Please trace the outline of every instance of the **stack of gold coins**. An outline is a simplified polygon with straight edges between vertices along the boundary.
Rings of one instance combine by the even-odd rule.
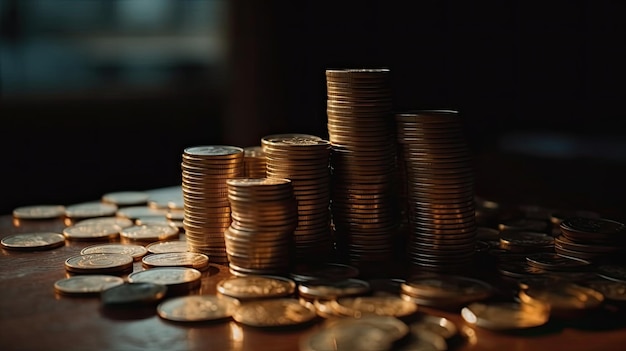
[[[396,178],[396,157],[397,151],[392,109],[392,95],[390,83],[390,69],[331,69],[326,71],[328,133],[332,148],[331,153],[331,171],[333,180],[331,202],[332,219],[339,253],[355,265],[362,265],[374,266],[378,263],[390,260],[394,254],[399,215],[397,197]]]
[[[183,224],[186,235],[189,251],[207,254],[212,262],[220,264],[228,264],[224,236],[224,231],[229,227],[231,220],[226,181],[231,178],[243,177],[244,167],[243,159],[244,153],[242,148],[224,145],[193,146],[185,149],[182,158],[182,187],[184,206],[184,217]]]
[[[330,148],[330,142],[314,135],[298,134],[281,134],[279,135],[269,135],[262,138],[262,146],[266,155],[267,171],[267,176],[273,178],[287,178],[291,180],[298,205],[298,224],[294,233],[295,243],[295,253],[299,262],[309,262],[327,260],[334,250],[334,241],[331,234],[330,219],[330,181],[331,177],[329,168]]]
[[[244,148],[244,176],[250,178],[262,178],[266,176],[266,163],[265,154],[261,146],[260,145],[256,146],[250,146]]]
[[[457,112],[450,110],[433,110],[401,113],[396,114],[398,144],[405,164],[409,205],[409,219],[411,227],[408,239],[407,254],[409,262],[422,269],[437,271],[460,271],[472,266],[474,260],[477,232],[475,209],[474,181],[470,151],[464,140],[462,122]]]
[[[260,274],[286,274],[292,263],[293,233],[297,224],[297,205],[290,179],[266,178],[239,178],[227,180],[228,192],[228,198],[230,202],[232,222],[224,233],[227,254],[231,273],[237,275]]]

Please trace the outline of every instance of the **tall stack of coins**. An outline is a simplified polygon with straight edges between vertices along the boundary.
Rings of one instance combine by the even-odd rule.
[[[299,262],[310,262],[326,260],[334,251],[334,241],[331,234],[330,219],[330,181],[331,177],[329,168],[330,150],[330,142],[318,136],[303,134],[277,134],[263,137],[261,141],[266,156],[267,176],[271,178],[287,178],[291,180],[298,205],[298,225],[294,232],[295,254]]]
[[[407,253],[409,262],[423,269],[446,272],[461,270],[472,264],[475,250],[477,231],[475,212],[473,173],[470,151],[464,140],[461,120],[457,112],[449,110],[434,110],[432,111],[419,111],[396,114],[397,132],[400,153],[405,163],[409,208],[409,220],[411,228],[408,240]]]
[[[228,262],[224,237],[224,232],[231,222],[230,207],[226,181],[231,178],[243,177],[244,171],[244,165],[243,160],[244,152],[242,148],[224,145],[192,146],[185,149],[182,156],[182,187],[184,207],[184,218],[183,222],[189,251],[207,254],[212,262],[224,264]]]
[[[250,178],[262,178],[266,176],[266,163],[265,154],[262,148],[259,144],[258,146],[250,146],[244,148],[244,176]]]
[[[339,251],[351,262],[356,265],[386,261],[393,257],[398,220],[396,177],[396,151],[395,128],[392,109],[392,94],[390,84],[390,71],[386,69],[339,69],[326,71],[328,133],[332,148],[331,155],[331,169],[333,180],[331,205],[332,219]]]
[[[228,199],[230,203],[232,222],[224,233],[227,254],[230,263],[229,268],[231,272],[236,275],[256,274],[261,275],[278,275],[287,273],[292,263],[293,233],[296,227],[298,218],[297,203],[293,191],[292,183],[289,179],[273,178],[239,178],[227,180],[228,192]]]

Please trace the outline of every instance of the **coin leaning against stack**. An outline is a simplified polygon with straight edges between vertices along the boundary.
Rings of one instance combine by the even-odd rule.
[[[420,269],[451,272],[465,269],[473,263],[477,232],[474,198],[474,181],[470,151],[463,138],[463,126],[457,111],[447,110],[423,110],[396,114],[397,136],[400,156],[404,162],[404,169],[406,174],[410,232],[408,239],[407,254],[409,262]]]
[[[212,262],[220,264],[228,264],[224,236],[224,232],[231,222],[230,205],[228,201],[226,179],[242,177],[244,173],[244,165],[243,161],[244,153],[243,148],[225,145],[190,146],[183,151],[181,167],[182,171],[182,187],[184,207],[184,216],[183,225],[185,230],[189,251],[207,254]]]
[[[396,144],[392,108],[392,95],[390,81],[390,69],[329,69],[325,71],[327,94],[327,123],[329,138],[331,145],[331,172],[333,179],[331,194],[331,206],[332,220],[339,252],[355,265],[380,262],[390,260],[394,253],[394,241],[398,224],[398,216],[396,194]]]
[[[290,179],[266,178],[236,178],[227,180],[228,194],[228,199],[230,203],[232,222],[224,231],[225,244],[231,273],[236,275],[259,274],[285,274],[289,269],[292,263],[293,233],[297,224],[297,203],[293,193],[293,188]]]

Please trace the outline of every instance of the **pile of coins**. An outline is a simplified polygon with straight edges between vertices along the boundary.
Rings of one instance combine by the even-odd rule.
[[[330,142],[317,136],[304,134],[279,134],[262,137],[262,146],[266,156],[267,176],[273,178],[286,178],[291,180],[298,207],[298,223],[294,233],[295,255],[299,261],[325,261],[332,255],[334,248],[334,241],[331,235],[330,190],[331,173],[329,168],[330,150]]]
[[[555,251],[560,254],[592,261],[600,261],[612,257],[616,257],[626,252],[626,226],[619,222],[604,218],[594,218],[575,216],[564,219],[559,226],[560,230],[560,234],[555,237]]]
[[[184,149],[181,166],[182,170],[182,188],[184,204],[184,217],[183,224],[186,235],[189,251],[203,253],[210,257],[211,261],[216,263],[227,264],[228,260],[223,232],[229,227],[231,220],[226,180],[244,176],[244,148],[224,145],[192,146]]]
[[[331,156],[332,188],[331,203],[332,220],[338,249],[348,261],[354,264],[374,266],[378,263],[390,260],[394,254],[399,215],[397,206],[396,165],[396,157],[397,151],[392,110],[392,98],[390,69],[329,69],[325,71],[327,92],[327,123],[329,138],[332,147]]]
[[[465,269],[473,264],[477,231],[475,211],[473,173],[470,151],[464,140],[461,120],[456,111],[441,110],[400,113],[395,115],[399,153],[404,163],[407,185],[408,213],[410,228],[407,251],[408,261],[421,269],[446,272],[453,272]]]
[[[225,230],[224,235],[230,270],[232,274],[286,274],[290,268],[292,262],[293,238],[298,218],[298,210],[291,180],[282,178],[236,178],[227,180],[228,194],[228,199],[230,203],[232,221],[229,227]]]

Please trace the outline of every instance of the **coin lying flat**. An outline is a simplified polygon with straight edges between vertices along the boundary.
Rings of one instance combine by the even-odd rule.
[[[199,270],[193,268],[181,267],[158,267],[141,271],[133,272],[128,275],[128,281],[132,283],[137,282],[146,282],[164,285],[168,288],[168,295],[173,294],[186,293],[200,286],[202,274]]]
[[[509,330],[522,329],[536,327],[543,325],[548,322],[550,315],[550,306],[544,303],[502,302],[504,301],[496,302],[482,303],[478,302],[472,303],[465,307],[461,311],[461,315],[464,320],[470,324],[492,330]]]
[[[94,253],[92,254],[82,254],[73,256],[66,259],[65,264],[66,271],[73,273],[94,274],[106,274],[123,273],[132,270],[132,265],[134,260],[132,256],[126,254],[112,253]]]
[[[371,291],[371,287],[368,281],[353,278],[338,281],[334,280],[314,280],[302,282],[298,287],[298,292],[301,297],[312,299],[316,299],[331,300],[339,297],[363,295]]]
[[[0,242],[0,244],[3,248],[11,250],[45,250],[59,247],[65,245],[65,238],[62,234],[53,232],[36,232],[32,233],[24,233],[11,235],[3,238]]]
[[[22,219],[48,219],[61,217],[65,215],[66,208],[62,205],[33,205],[31,206],[24,206],[15,208],[12,213],[15,218]]]
[[[106,203],[110,203],[114,204],[118,206],[122,206],[141,205],[146,204],[149,198],[149,194],[145,192],[139,191],[120,191],[116,192],[110,192],[103,195],[102,196],[101,200]]]
[[[340,318],[331,320],[327,323],[324,323],[321,328],[307,334],[300,341],[300,350],[312,351],[333,350],[359,350],[370,351],[391,350],[394,343],[408,334],[409,328],[405,323],[394,317],[384,316],[370,316],[362,318]]]
[[[111,253],[126,254],[131,256],[136,261],[140,260],[147,253],[147,249],[144,246],[133,244],[105,243],[88,246],[82,249],[80,253],[83,254],[106,253]]]
[[[288,296],[294,293],[296,285],[294,281],[290,279],[277,276],[236,276],[222,279],[217,285],[217,291],[221,294],[240,299],[275,298]]]
[[[232,317],[237,322],[248,326],[259,327],[279,327],[299,325],[312,321],[317,315],[313,306],[300,304],[297,299],[287,298],[275,298],[245,303],[244,303],[235,310]]]
[[[298,264],[290,274],[289,276],[297,282],[325,279],[332,280],[339,280],[355,278],[360,274],[359,269],[353,266],[337,263],[320,263],[316,264]]]
[[[394,316],[392,317],[402,318],[414,315],[418,309],[418,304],[404,300],[399,296],[368,296],[346,297],[341,297],[331,301],[332,308],[340,315],[349,316],[359,318],[363,316],[369,315]]]
[[[420,317],[420,318],[409,325],[412,332],[416,330],[426,330],[431,331],[437,334],[442,336],[446,340],[450,340],[458,335],[459,329],[456,324],[452,321],[444,317],[437,316],[425,314]]]
[[[151,243],[145,246],[148,251],[153,254],[157,253],[178,252],[188,252],[188,245],[186,241],[182,240],[170,240],[168,241],[159,241]]]
[[[164,285],[148,282],[129,282],[102,291],[100,295],[101,303],[106,307],[129,307],[155,304],[161,301],[166,295],[167,287]]]
[[[75,219],[82,219],[98,217],[113,216],[118,209],[117,205],[105,203],[98,201],[89,202],[73,204],[66,207],[65,214],[68,218]]]
[[[142,264],[144,268],[167,267],[185,267],[194,268],[200,270],[206,270],[209,266],[209,259],[207,255],[193,252],[167,252],[165,253],[160,253],[150,254],[142,258]]]
[[[86,224],[74,225],[67,227],[63,230],[63,234],[68,240],[85,241],[112,240],[119,238],[120,233],[123,228],[115,224],[101,224],[92,222]]]
[[[111,275],[79,275],[57,280],[54,284],[54,288],[57,293],[70,296],[83,296],[96,295],[109,288],[124,284],[123,278]]]
[[[182,322],[192,322],[207,321],[231,318],[235,310],[240,304],[238,300],[227,296],[209,295],[191,295],[172,298],[166,300],[160,303],[157,307],[157,313],[161,318],[173,321]]]
[[[574,283],[564,282],[560,283],[529,285],[526,289],[522,289],[519,293],[519,297],[522,302],[534,304],[547,304],[550,308],[550,314],[555,317],[560,318],[578,317],[589,311],[599,307],[604,300],[604,295],[597,290]]]
[[[72,225],[117,225],[123,228],[126,228],[134,225],[134,222],[130,219],[123,217],[109,216],[107,217],[98,217],[94,218],[82,219],[77,221]]]

